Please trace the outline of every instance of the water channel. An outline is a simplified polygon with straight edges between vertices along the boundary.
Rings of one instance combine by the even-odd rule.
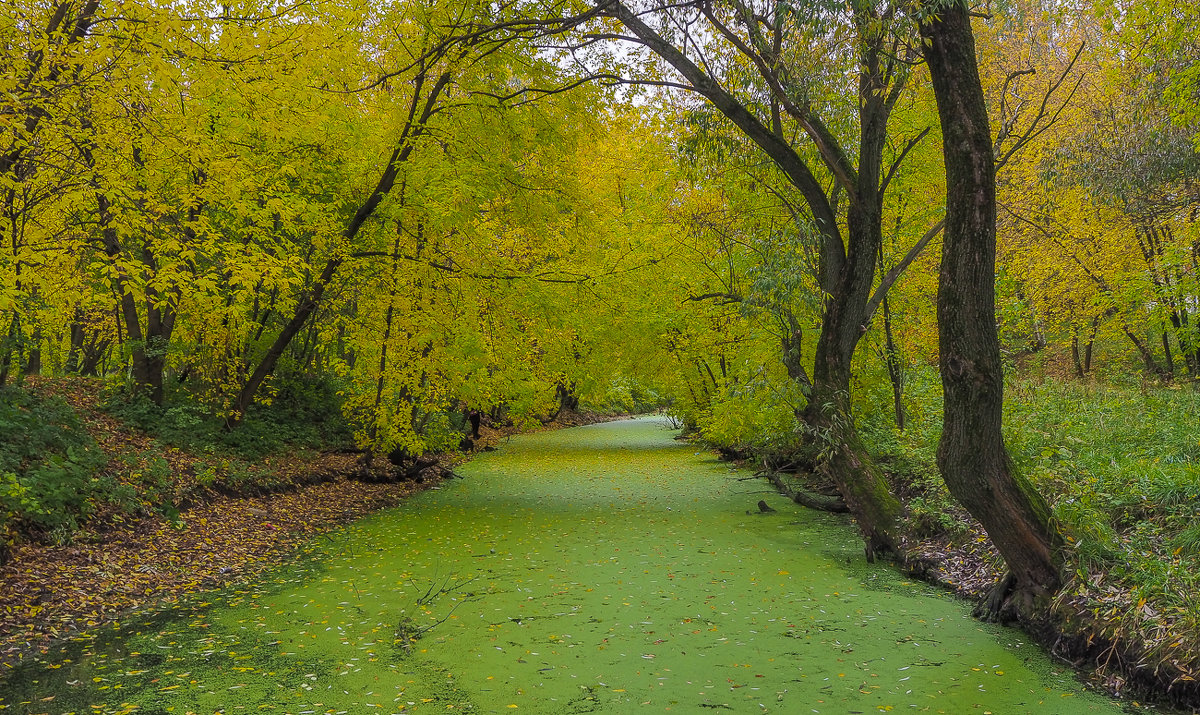
[[[520,437],[460,468],[463,477],[312,543],[309,555],[258,582],[125,623],[19,669],[0,685],[0,709],[17,713],[523,713],[731,712],[736,713],[1120,713],[1122,705],[1085,689],[1070,670],[1050,660],[1018,632],[971,620],[968,605],[881,565],[866,565],[856,532],[842,519],[802,509],[763,491],[763,484],[678,440],[661,419],[643,418]],[[758,514],[757,500],[766,499],[778,512]]]

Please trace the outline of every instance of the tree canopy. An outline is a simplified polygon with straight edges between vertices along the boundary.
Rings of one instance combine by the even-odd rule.
[[[1009,2],[985,12],[961,2],[786,2],[782,0],[556,3],[425,0],[407,3],[14,1],[0,9],[0,385],[37,373],[94,375],[161,409],[197,405],[235,431],[258,410],[322,386],[368,463],[381,454],[405,460],[462,447],[470,418],[533,422],[567,409],[665,409],[687,429],[725,452],[812,473],[796,499],[853,513],[870,554],[902,553],[909,515],[861,431],[897,430],[946,410],[938,463],[952,494],[987,528],[1013,572],[1017,616],[1060,586],[1062,535],[1049,506],[1008,458],[1001,423],[1006,368],[1083,379],[1128,377],[1165,382],[1200,379],[1200,130],[1195,9],[1170,2]],[[911,394],[911,378],[939,370],[945,398]]]

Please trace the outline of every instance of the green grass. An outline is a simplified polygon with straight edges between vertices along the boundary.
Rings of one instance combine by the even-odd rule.
[[[1017,463],[1050,500],[1070,545],[1068,559],[1073,578],[1060,603],[1097,624],[1103,633],[1114,637],[1135,634],[1144,642],[1150,661],[1179,660],[1196,664],[1200,650],[1200,486],[1200,390],[1190,385],[1147,390],[1059,381],[1017,382],[1010,391],[1006,421],[1010,449]]]
[[[1068,545],[1064,557],[1070,581],[1056,605],[1063,616],[1078,627],[1101,636],[1131,638],[1142,641],[1149,664],[1173,660],[1192,668],[1200,663],[1200,387],[1188,385],[1149,389],[1047,379],[1017,379],[1010,381],[1006,391],[1005,438],[1015,465],[1049,501]],[[862,431],[888,468],[911,495],[911,523],[916,531],[965,531],[970,526],[960,519],[933,466],[942,421],[935,372],[917,374],[910,385],[911,411],[920,415],[905,433],[897,433],[883,409],[870,410]]]

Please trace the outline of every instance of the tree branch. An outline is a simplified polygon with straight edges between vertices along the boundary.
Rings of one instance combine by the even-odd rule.
[[[868,302],[864,312],[864,324],[869,322],[883,300],[886,296],[888,291],[903,272],[924,250],[932,239],[942,231],[945,225],[944,217],[931,227],[927,231],[909,251],[900,262],[884,275],[874,293]]]

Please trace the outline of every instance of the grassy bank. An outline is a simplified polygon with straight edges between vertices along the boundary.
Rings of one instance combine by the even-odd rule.
[[[1069,581],[1054,604],[1048,645],[1066,658],[1093,669],[1112,692],[1163,699],[1190,707],[1200,707],[1200,463],[1200,390],[1191,384],[1162,387],[1105,385],[1060,380],[1014,380],[1007,392],[1005,436],[1015,464],[1050,501],[1069,548],[1063,556]],[[871,420],[865,433],[907,500],[915,556],[931,563],[931,576],[969,595],[978,596],[998,578],[1003,566],[978,525],[950,499],[936,472],[935,455],[941,420],[935,385],[928,378],[911,387],[910,427],[901,433],[882,419]]]
[[[188,404],[164,408],[107,394],[97,379],[28,380],[23,387],[0,390],[0,629],[0,673],[23,656],[144,607],[170,601],[256,573],[313,536],[363,514],[396,503],[424,485],[378,480],[368,484],[347,477],[356,471],[356,455],[344,453],[349,434],[332,413],[318,414],[322,400],[285,402],[248,420],[243,431],[224,433],[219,420]]]
[[[252,416],[238,432],[222,431],[220,420],[187,403],[165,409],[105,392],[101,381],[83,378],[27,381],[23,386],[0,389],[0,564],[22,543],[67,546],[92,533],[157,517],[178,523],[180,511],[220,496],[249,496],[289,490],[337,477],[341,464],[325,464],[320,453],[348,445],[349,434],[327,399],[289,400]]]

